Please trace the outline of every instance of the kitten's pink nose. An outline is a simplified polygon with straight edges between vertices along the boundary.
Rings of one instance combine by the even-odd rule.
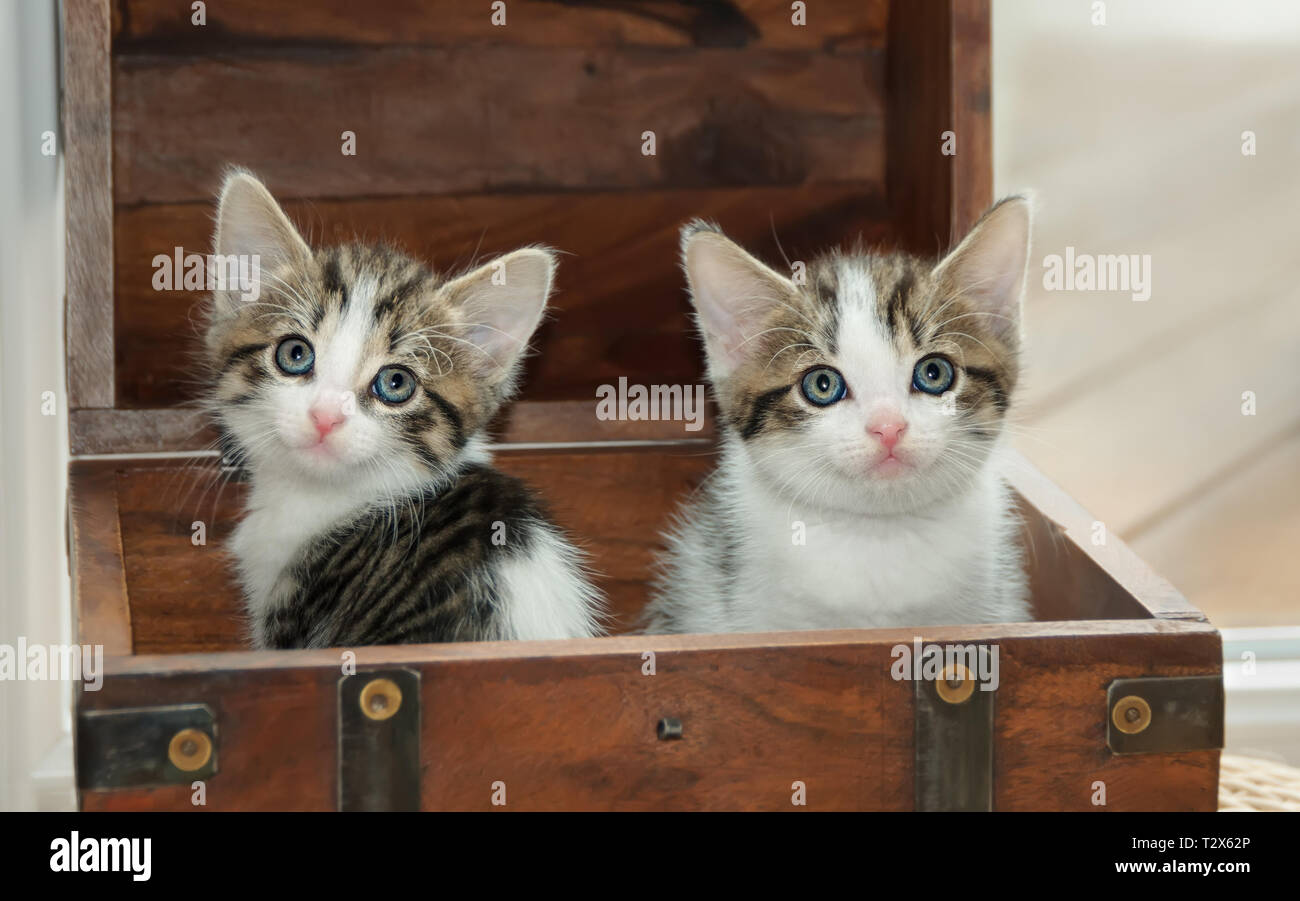
[[[321,439],[328,435],[338,424],[344,421],[343,411],[337,407],[315,406],[310,409],[309,414]]]
[[[868,426],[869,432],[877,437],[886,450],[892,451],[900,439],[906,425],[901,418],[893,417],[884,417],[870,422]]]

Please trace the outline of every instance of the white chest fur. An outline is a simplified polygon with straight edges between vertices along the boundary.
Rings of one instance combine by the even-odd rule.
[[[736,505],[745,534],[742,592],[754,602],[737,606],[747,620],[743,627],[756,631],[804,628],[869,628],[905,624],[969,623],[1006,618],[998,555],[1008,552],[1002,541],[1005,502],[999,481],[990,471],[969,494],[914,515],[864,516],[825,510],[797,511],[751,480]]]
[[[801,510],[748,473],[721,471],[726,508],[716,526],[734,531],[733,540],[689,524],[676,543],[684,582],[673,593],[679,624],[686,631],[770,631],[830,628],[873,628],[1029,620],[1014,517],[1009,508],[1008,494],[995,459],[986,466],[971,490],[950,501],[913,514],[868,516],[818,508]],[[734,549],[727,566],[735,580],[723,591],[717,554],[724,542]]]
[[[298,555],[309,541],[364,507],[369,499],[346,491],[307,491],[297,484],[277,479],[254,481],[245,517],[232,536],[229,548],[235,556],[250,616],[255,628],[260,614],[277,600],[277,584],[289,563]]]

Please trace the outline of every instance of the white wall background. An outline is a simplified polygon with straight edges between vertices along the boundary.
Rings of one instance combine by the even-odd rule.
[[[68,447],[63,372],[63,227],[62,154],[44,156],[41,150],[43,132],[58,132],[57,6],[45,0],[0,3],[0,644],[15,645],[20,635],[32,643],[62,643],[71,632],[64,505]],[[71,686],[57,682],[4,681],[0,683],[0,809],[58,808],[71,805],[69,740]],[[55,392],[55,416],[42,415],[42,392]]]

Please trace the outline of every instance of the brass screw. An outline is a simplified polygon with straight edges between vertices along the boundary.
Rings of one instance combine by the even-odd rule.
[[[1134,695],[1121,698],[1115,705],[1112,712],[1112,722],[1118,730],[1126,734],[1136,734],[1145,730],[1150,725],[1152,717],[1151,709],[1147,701],[1141,697]]]
[[[384,678],[372,679],[362,690],[359,699],[361,709],[365,716],[373,720],[382,721],[394,716],[401,707],[402,697],[400,689],[392,680]]]
[[[961,704],[970,698],[975,688],[975,680],[969,671],[960,664],[953,664],[941,673],[935,684],[936,690],[940,698],[950,704]]]
[[[176,733],[171,739],[168,749],[168,758],[175,767],[184,772],[193,772],[202,768],[211,760],[212,750],[212,740],[206,733],[194,728],[187,728]]]

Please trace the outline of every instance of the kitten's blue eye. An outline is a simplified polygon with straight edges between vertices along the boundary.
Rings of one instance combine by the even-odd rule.
[[[941,355],[933,355],[922,359],[915,366],[913,376],[913,387],[922,392],[934,395],[942,394],[951,387],[955,378],[955,371],[950,361]]]
[[[403,367],[393,366],[386,366],[380,370],[372,384],[372,392],[385,403],[392,405],[400,404],[410,399],[415,389],[415,380],[412,374]]]
[[[829,367],[820,367],[811,370],[803,377],[801,385],[802,391],[807,400],[818,406],[828,406],[837,402],[845,396],[847,388],[845,381],[839,372]]]
[[[306,340],[296,336],[284,338],[277,347],[275,355],[276,364],[285,373],[291,375],[302,375],[311,371],[314,365],[314,351],[311,345]]]

